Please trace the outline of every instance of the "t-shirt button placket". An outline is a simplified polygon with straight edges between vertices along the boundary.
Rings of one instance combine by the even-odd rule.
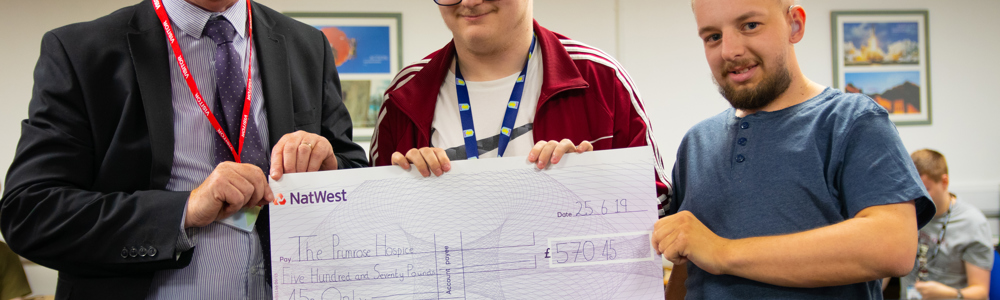
[[[737,140],[737,144],[741,146],[745,146],[748,140],[744,137],[742,137]],[[740,154],[736,156],[736,161],[737,163],[741,163],[745,162],[746,159],[744,155]],[[740,128],[744,130],[749,129],[750,125],[749,123],[744,121],[740,124]]]

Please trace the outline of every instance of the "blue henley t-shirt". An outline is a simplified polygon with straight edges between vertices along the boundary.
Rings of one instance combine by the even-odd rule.
[[[935,207],[926,195],[920,178],[885,109],[865,95],[844,93],[828,87],[819,95],[802,103],[778,111],[754,113],[742,118],[731,108],[694,126],[685,136],[678,150],[673,173],[675,193],[669,212],[689,211],[719,236],[730,239],[791,234],[834,224],[851,218],[867,207],[915,200],[919,227],[925,224],[935,215]],[[786,288],[728,275],[713,275],[688,262],[687,299],[881,299],[881,287],[878,281],[822,288]]]

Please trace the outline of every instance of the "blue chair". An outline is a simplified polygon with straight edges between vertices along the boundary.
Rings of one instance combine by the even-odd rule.
[[[990,286],[989,295],[989,299],[1000,299],[1000,254],[995,249],[994,254],[994,263],[993,267],[991,271]]]

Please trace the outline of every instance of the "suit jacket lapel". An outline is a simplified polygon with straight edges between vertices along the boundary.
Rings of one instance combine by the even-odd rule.
[[[256,53],[262,83],[265,106],[268,116],[269,144],[272,148],[285,133],[290,133],[294,127],[290,77],[287,60],[287,55],[284,36],[275,32],[274,23],[255,1],[252,5],[253,13],[253,42]],[[261,243],[267,274],[272,274],[270,246],[269,217],[269,205],[265,205],[259,214],[255,226]],[[271,284],[271,279],[268,275],[268,283]]]
[[[268,117],[269,143],[272,148],[285,133],[290,133],[293,129],[293,112],[290,86],[291,87],[284,36],[276,32],[273,22],[257,4],[253,2],[253,36],[253,41],[256,52],[255,56],[259,64],[259,70],[263,87],[263,94]]]
[[[138,6],[129,25],[137,31],[128,34],[129,47],[146,116],[152,155],[151,180],[151,186],[155,189],[164,188],[169,181],[172,167],[174,137],[171,92],[171,87],[166,36],[149,1],[143,1]]]

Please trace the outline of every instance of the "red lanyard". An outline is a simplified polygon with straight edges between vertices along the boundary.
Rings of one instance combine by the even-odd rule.
[[[175,37],[174,32],[171,27],[168,15],[160,0],[152,0],[156,12],[166,33],[166,35],[176,56],[175,58],[191,92],[199,107],[205,115],[214,128],[216,132],[225,142],[234,156],[234,158],[237,163],[241,162],[240,154],[242,153],[242,149],[251,106],[251,85],[252,55],[252,12],[250,6],[250,0],[247,0],[247,16],[249,27],[247,41],[248,48],[246,52],[249,58],[246,85],[246,94],[243,109],[240,127],[239,138],[239,150],[237,151],[232,144],[221,126],[199,92],[197,85],[185,62],[180,46]]]

